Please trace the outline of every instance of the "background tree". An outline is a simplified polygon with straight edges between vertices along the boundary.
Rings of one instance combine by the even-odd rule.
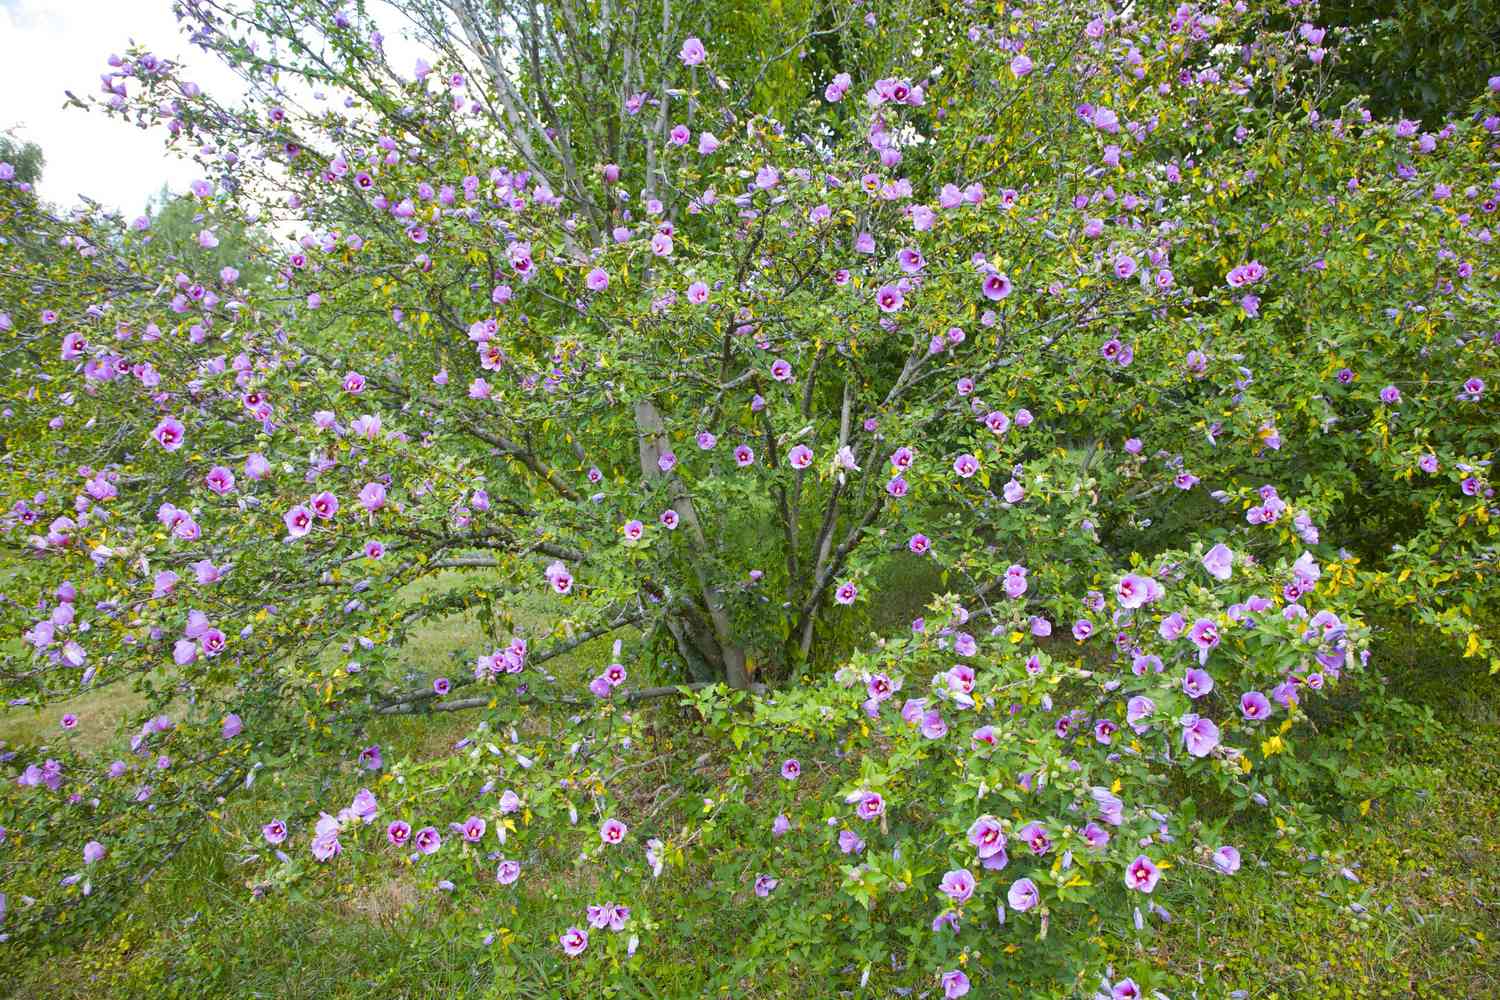
[[[15,170],[15,180],[34,185],[39,181],[45,165],[45,156],[40,146],[34,142],[20,140],[9,132],[0,134],[0,161],[9,162]]]

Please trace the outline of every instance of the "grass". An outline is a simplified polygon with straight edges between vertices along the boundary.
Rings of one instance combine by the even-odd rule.
[[[1234,880],[1199,871],[1182,872],[1188,895],[1213,890],[1215,903],[1205,919],[1173,921],[1137,951],[1108,956],[1118,968],[1193,980],[1199,996],[1271,1000],[1302,998],[1451,998],[1500,996],[1500,795],[1500,727],[1492,679],[1462,664],[1428,664],[1414,657],[1389,667],[1406,697],[1434,708],[1440,724],[1379,745],[1357,746],[1358,727],[1337,719],[1304,752],[1344,753],[1376,781],[1383,773],[1438,775],[1425,794],[1375,796],[1367,818],[1329,810],[1329,851],[1359,879],[1354,883],[1303,870],[1266,842],[1242,842],[1246,865]],[[422,890],[397,868],[255,898],[242,858],[259,822],[260,802],[275,790],[257,788],[252,798],[188,845],[111,924],[71,948],[19,954],[0,982],[0,996],[67,998],[118,997],[350,998],[574,996],[562,962],[484,943],[472,912],[445,894]],[[751,934],[734,908],[724,906],[711,927],[678,925],[677,913],[703,914],[702,905],[673,905],[706,889],[694,873],[669,868],[647,901],[677,945],[670,964],[675,981],[695,981],[725,967],[730,956],[691,944]],[[429,756],[445,754],[469,722],[457,715],[396,717],[381,722],[378,739],[399,751]],[[473,614],[434,624],[413,638],[408,653],[429,675],[450,671],[456,655],[484,642],[481,625]],[[737,997],[786,997],[809,992],[789,971],[771,969],[731,991]],[[548,665],[569,681],[587,676],[606,660],[609,640],[597,640]],[[661,789],[692,799],[688,778],[670,773],[640,774],[635,809],[654,809]],[[0,736],[13,739],[52,732],[55,719],[28,711],[0,716]],[[105,691],[90,696],[84,711],[96,721],[128,715],[130,702]],[[620,996],[679,996],[670,987],[623,978],[615,985]],[[583,875],[555,858],[551,880],[576,880]],[[541,610],[515,609],[520,624],[538,623]],[[676,722],[662,706],[661,725],[669,733]],[[881,617],[912,613],[904,603]],[[521,905],[550,905],[540,896]]]

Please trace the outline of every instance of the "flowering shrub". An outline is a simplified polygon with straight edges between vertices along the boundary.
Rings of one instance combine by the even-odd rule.
[[[1472,655],[1496,656],[1475,624],[1497,609],[1492,485],[1498,337],[1492,242],[1500,81],[1439,133],[1288,97],[1318,92],[1317,28],[1267,29],[1263,5],[1183,6],[1160,16],[1036,2],[1003,14],[902,5],[822,26],[758,67],[666,3],[635,17],[562,3],[557,20],[463,1],[412,8],[432,52],[405,78],[364,16],[313,0],[270,0],[235,10],[201,0],[183,5],[194,40],[244,73],[251,102],[232,108],[141,50],[112,60],[102,104],[200,157],[198,248],[160,247],[149,221],[49,213],[21,184],[4,185],[5,398],[9,653],[3,683],[13,705],[48,704],[113,683],[133,683],[147,703],[118,760],[73,751],[70,736],[10,755],[0,862],[7,932],[26,940],[126,893],[235,798],[255,803],[254,892],[275,891],[330,869],[408,875],[469,902],[496,946],[583,964],[572,982],[606,981],[666,950],[678,925],[654,883],[668,867],[702,883],[693,905],[756,913],[725,963],[725,984],[770,959],[838,980],[943,989],[1085,982],[1126,998],[1145,983],[1098,966],[1099,939],[1148,934],[1182,864],[1233,874],[1242,861],[1226,823],[1241,811],[1277,822],[1292,849],[1305,815],[1305,772],[1289,763],[1304,703],[1364,664],[1368,626],[1426,628]],[[755,88],[801,46],[833,36],[844,61],[781,123],[753,110]],[[458,754],[427,760],[366,738],[380,717],[431,710],[480,713]],[[477,611],[489,638],[458,675],[403,655],[414,628]],[[893,631],[872,602],[915,566],[933,579],[927,619]],[[199,260],[250,221],[295,237],[238,267]],[[634,776],[666,760],[690,775],[703,808],[632,795]],[[590,677],[553,676],[546,664],[599,638],[616,646]],[[327,760],[344,760],[346,791],[304,777]],[[673,697],[684,731],[640,702]],[[1216,795],[1226,814],[1198,816],[1192,792]],[[541,628],[512,613],[526,601],[548,609]]]

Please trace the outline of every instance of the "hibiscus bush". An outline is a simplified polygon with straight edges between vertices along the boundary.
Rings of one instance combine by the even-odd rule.
[[[745,28],[743,12],[708,5],[410,3],[408,29],[426,53],[412,72],[359,4],[194,0],[180,5],[191,38],[244,76],[245,100],[205,92],[174,64],[137,49],[111,59],[97,110],[150,127],[203,165],[193,246],[158,241],[151,220],[52,211],[12,177],[2,188],[5,382],[6,693],[14,707],[47,706],[115,684],[134,687],[142,707],[116,750],[85,750],[80,716],[42,745],[6,748],[0,929],[26,943],[108,912],[196,836],[238,838],[249,896],[400,876],[466,907],[476,936],[572,990],[654,977],[699,926],[721,926],[724,949],[670,989],[732,989],[771,962],[837,988],[1086,989],[1126,998],[1167,982],[1104,963],[1107,940],[1133,948],[1170,914],[1174,867],[1237,872],[1236,828],[1260,824],[1298,858],[1317,859],[1314,776],[1294,750],[1324,689],[1365,681],[1372,633],[1415,630],[1468,656],[1498,656],[1480,626],[1499,610],[1492,468],[1499,331],[1493,241],[1500,78],[1439,133],[1320,103],[1334,62],[1313,6],[1289,29],[1269,3],[1125,10],[1046,1],[999,9],[918,3],[801,13]],[[391,717],[448,712],[474,720],[451,753],[434,756],[372,738]],[[412,658],[413,633],[468,614],[487,638],[459,664]],[[581,650],[598,660],[586,674],[547,666]],[[221,260],[228,233],[247,259]]]

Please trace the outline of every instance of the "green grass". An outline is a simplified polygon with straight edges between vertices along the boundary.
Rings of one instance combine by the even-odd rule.
[[[1180,868],[1178,917],[1135,951],[1108,956],[1119,969],[1197,981],[1199,997],[1243,996],[1247,1000],[1392,997],[1455,998],[1500,996],[1500,794],[1500,726],[1493,679],[1463,664],[1428,664],[1414,657],[1387,667],[1407,698],[1433,707],[1441,723],[1377,745],[1356,745],[1362,731],[1350,721],[1358,705],[1341,707],[1300,750],[1310,755],[1338,752],[1366,770],[1374,788],[1382,774],[1426,774],[1439,779],[1408,794],[1374,795],[1368,817],[1329,809],[1328,854],[1357,875],[1357,884],[1297,866],[1264,837],[1240,840],[1246,863],[1236,878]],[[483,944],[483,930],[462,901],[423,889],[386,862],[348,859],[350,877],[255,898],[249,888],[255,865],[241,864],[277,791],[268,780],[190,844],[109,925],[86,939],[18,955],[0,981],[0,995],[31,998],[188,997],[535,997],[574,996],[557,956]],[[669,869],[643,902],[660,917],[673,952],[655,967],[653,983],[619,982],[620,996],[679,996],[667,982],[699,982],[724,968],[728,956],[698,944],[744,935],[740,911],[725,906],[709,926],[676,927],[677,913],[702,915],[702,903],[678,905],[708,884],[695,873]],[[383,720],[377,737],[396,752],[427,756],[445,754],[470,721],[457,713]],[[472,614],[434,624],[413,638],[407,654],[414,663],[432,665],[428,675],[451,671],[455,654],[483,643],[481,624]],[[770,969],[732,991],[736,997],[783,997],[809,993],[788,969]],[[571,684],[605,663],[609,642],[598,639],[548,666]],[[634,809],[654,808],[661,787],[690,788],[682,774],[641,774]],[[0,718],[0,734],[13,738],[48,729],[48,717],[26,712]],[[87,710],[100,719],[130,708],[102,691]],[[559,861],[549,879],[577,879],[579,874]],[[522,623],[541,622],[541,611],[514,608]],[[884,619],[908,615],[905,606],[882,609]],[[331,773],[323,778],[347,784],[351,775]],[[521,905],[548,906],[540,897]]]

